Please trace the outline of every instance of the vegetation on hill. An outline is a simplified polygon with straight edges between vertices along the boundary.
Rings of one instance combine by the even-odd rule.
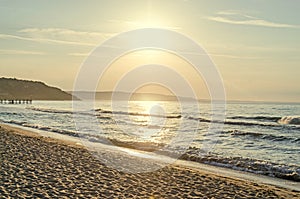
[[[63,91],[60,89],[55,87],[51,87],[42,82],[38,81],[18,80],[20,79],[10,78],[0,78],[0,99],[6,99],[10,100],[15,99],[21,99],[42,100],[72,100],[72,95]]]

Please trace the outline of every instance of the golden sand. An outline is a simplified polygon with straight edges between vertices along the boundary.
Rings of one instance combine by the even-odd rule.
[[[0,131],[0,197],[7,198],[91,198],[205,198],[300,198],[300,193],[295,191],[268,185],[217,175],[203,171],[187,168],[175,166],[168,166],[150,173],[132,174],[121,172],[105,166],[102,162],[97,159],[86,149],[71,142],[66,142],[49,138],[44,138],[35,133],[7,126],[1,124]]]

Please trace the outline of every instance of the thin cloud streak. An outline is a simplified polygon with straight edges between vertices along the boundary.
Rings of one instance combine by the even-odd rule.
[[[61,35],[66,37],[71,36],[77,36],[83,38],[89,37],[88,38],[92,37],[106,39],[112,36],[114,34],[108,33],[96,32],[78,31],[73,30],[69,29],[55,28],[27,28],[17,31],[20,33],[35,34],[33,35],[43,36],[56,35]]]
[[[72,56],[85,57],[87,57],[91,54],[89,53],[70,53],[67,55]]]
[[[30,51],[16,50],[12,50],[0,49],[0,55],[46,55],[46,53],[42,52],[34,51]]]
[[[14,39],[26,41],[29,41],[43,43],[63,44],[68,45],[85,46],[93,46],[93,48],[96,44],[80,42],[69,41],[61,40],[52,39],[42,38],[36,38],[26,37],[14,35],[4,34],[0,34],[0,39]]]
[[[161,24],[149,21],[131,21],[121,20],[111,19],[113,20],[108,20],[108,22],[113,23],[124,24],[124,25],[136,28],[159,28],[173,30],[181,30],[182,28],[178,26],[171,26],[163,24]]]
[[[245,14],[242,13],[238,11],[228,10],[230,11],[223,11],[217,12],[217,15],[221,15],[234,16],[234,15],[237,16],[237,15],[242,16],[246,18],[253,19],[259,19],[256,17]]]
[[[208,19],[208,20],[217,22],[231,24],[240,25],[244,25],[257,26],[275,28],[298,28],[300,27],[299,25],[295,25],[282,23],[278,23],[265,20],[257,18],[252,16],[234,12],[235,11],[221,11],[216,14],[219,16],[209,16],[205,18]],[[240,19],[234,19],[234,17],[241,17],[246,18],[242,20]],[[231,18],[228,17],[230,16]]]
[[[114,34],[110,33],[96,32],[80,31],[68,29],[56,28],[26,28],[20,30],[15,34],[0,34],[0,39],[11,39],[27,41],[43,43],[58,44],[65,45],[86,46],[90,46],[95,47],[100,41],[109,38]]]
[[[232,59],[246,59],[250,60],[257,59],[262,59],[259,57],[255,57],[239,56],[232,55],[226,54],[222,54],[211,53],[207,54],[210,56],[221,57]]]

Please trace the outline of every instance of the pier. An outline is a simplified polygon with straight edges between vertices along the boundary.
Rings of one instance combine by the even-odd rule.
[[[0,104],[32,104],[32,100],[30,99],[0,99]]]

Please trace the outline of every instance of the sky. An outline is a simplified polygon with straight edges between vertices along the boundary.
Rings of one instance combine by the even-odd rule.
[[[59,87],[65,90],[72,90],[78,73],[87,56],[99,45],[106,40],[120,33],[141,28],[162,28],[172,30],[185,35],[192,39],[204,48],[215,64],[223,80],[228,100],[300,102],[300,11],[300,2],[295,0],[209,0],[74,0],[0,0],[0,76],[43,81],[50,85]],[[114,62],[99,83],[99,90],[113,90],[115,85],[122,76],[138,65],[149,64],[154,60],[172,67],[188,81],[196,91],[198,98],[209,98],[209,94],[201,76],[197,77],[191,66],[170,53],[145,51],[130,53]],[[148,87],[139,91],[164,93],[167,89],[160,88],[156,85]],[[167,75],[161,78],[172,78]]]

